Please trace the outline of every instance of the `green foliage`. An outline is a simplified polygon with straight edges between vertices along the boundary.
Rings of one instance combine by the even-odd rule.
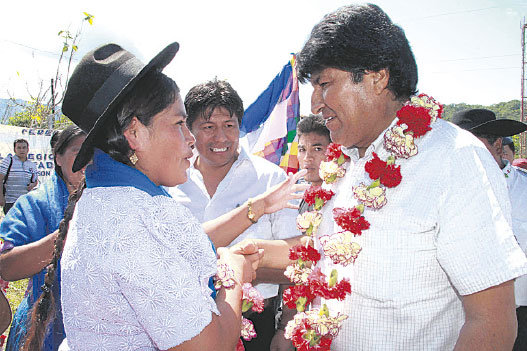
[[[487,109],[492,111],[496,114],[497,118],[504,118],[511,119],[519,121],[521,120],[521,106],[519,100],[513,100],[506,102],[501,102],[496,104],[490,105],[480,105],[474,104],[474,105],[462,103],[456,104],[450,104],[444,105],[443,119],[450,121],[452,119],[452,115],[456,112],[467,109],[482,108]]]
[[[30,101],[21,112],[18,112],[13,116],[9,118],[8,125],[33,128],[38,129],[63,129],[73,123],[62,114],[53,114],[52,110],[49,106],[41,104],[35,101]],[[49,118],[54,118],[50,126],[49,122]]]
[[[88,12],[83,12],[83,13],[86,17],[85,16],[84,21],[89,21],[87,22],[91,25],[93,25],[93,21],[94,17],[93,15],[86,13]]]
[[[5,295],[10,305],[13,315],[14,315],[19,305],[23,300],[28,283],[28,279],[24,279],[19,281],[11,282],[10,283]],[[9,327],[4,333],[4,335],[9,335]]]
[[[515,135],[511,137],[513,140],[514,145],[515,149],[515,158],[520,158],[520,155],[517,154],[520,152],[520,135]]]

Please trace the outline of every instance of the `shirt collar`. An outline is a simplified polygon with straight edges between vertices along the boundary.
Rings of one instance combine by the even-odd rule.
[[[382,131],[366,150],[364,157],[370,157],[375,150],[378,153],[379,148],[383,145],[384,138],[384,134],[396,124],[398,120],[397,116],[384,131]],[[360,158],[358,150],[356,147],[342,147],[342,152],[347,156],[356,161]]]
[[[502,170],[503,173],[506,178],[508,178],[511,176],[512,168],[513,168],[511,164],[508,160],[504,159],[502,159],[502,161],[505,165],[505,166]]]
[[[86,183],[88,188],[103,187],[128,186],[136,188],[145,192],[152,196],[170,196],[164,188],[153,183],[145,174],[138,170],[129,166],[114,160],[108,155],[99,149],[95,149],[93,159],[93,163],[88,166],[85,171]]]

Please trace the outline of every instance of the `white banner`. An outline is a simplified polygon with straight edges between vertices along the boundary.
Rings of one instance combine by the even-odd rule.
[[[21,127],[5,125],[0,125],[0,161],[7,156],[14,154],[14,149],[13,142],[17,139],[24,139],[28,141],[29,147],[28,159],[36,164],[40,183],[45,182],[52,174],[54,170],[54,166],[52,150],[50,144],[51,137],[54,131],[46,129],[33,129]]]

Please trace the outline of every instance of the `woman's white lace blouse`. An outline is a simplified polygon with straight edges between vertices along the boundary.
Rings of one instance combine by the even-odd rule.
[[[187,208],[166,196],[152,196],[133,187],[100,187],[85,190],[78,204],[73,217],[62,258],[62,298],[64,321],[69,347],[74,350],[163,350],[176,346],[200,333],[212,321],[212,312],[219,313],[208,286],[209,278],[216,273],[216,257],[210,241],[201,226]]]

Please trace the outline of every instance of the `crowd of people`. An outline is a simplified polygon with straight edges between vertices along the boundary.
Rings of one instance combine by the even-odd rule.
[[[297,56],[299,80],[312,84],[311,114],[298,121],[298,155],[301,171],[288,175],[277,166],[251,154],[238,144],[244,108],[241,98],[228,82],[215,79],[192,87],[183,99],[176,82],[161,71],[176,57],[180,44],[170,44],[145,65],[118,44],[107,44],[88,52],[78,63],[68,83],[61,111],[74,123],[53,140],[55,174],[33,191],[38,182],[27,160],[28,142],[14,141],[15,155],[0,164],[0,177],[8,189],[1,198],[6,215],[0,226],[0,236],[4,241],[0,256],[0,276],[9,282],[29,277],[28,293],[14,315],[5,350],[296,350],[527,350],[527,175],[515,157],[512,136],[527,131],[527,124],[500,118],[485,108],[456,112],[451,123],[440,119],[441,107],[433,98],[417,94],[417,66],[405,33],[376,5],[348,5],[328,14],[316,25]],[[284,274],[302,249],[311,252],[312,267],[304,255],[299,260],[304,277],[303,293],[291,303],[292,284]],[[328,291],[345,281],[351,288],[337,298],[313,294],[309,283],[329,276]],[[244,308],[248,283],[252,283],[263,299],[260,312]],[[311,234],[303,236],[297,215],[312,214],[317,221]],[[305,190],[330,194],[324,201],[314,202],[303,196]],[[246,320],[253,325],[258,336],[241,342]],[[307,298],[312,300],[310,311],[303,310]]]

